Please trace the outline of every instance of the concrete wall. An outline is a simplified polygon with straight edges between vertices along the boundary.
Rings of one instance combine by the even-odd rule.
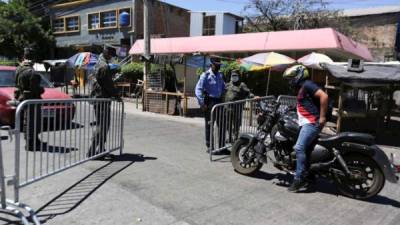
[[[394,49],[397,27],[397,23],[400,17],[400,12],[396,13],[392,13],[375,15],[360,16],[354,17],[349,18],[351,27],[352,27],[355,39],[364,44],[367,45],[374,57],[375,61],[379,61],[390,60],[390,58],[394,56]]]
[[[154,1],[154,5],[151,5],[150,12],[150,16],[152,21],[150,25],[150,33],[155,37],[182,37],[190,35],[190,13],[185,9],[168,4],[164,2]],[[136,32],[137,38],[143,38],[143,4],[142,0],[135,0],[135,22]]]
[[[190,16],[190,36],[202,36],[203,18],[203,14],[200,12],[192,12]]]
[[[226,34],[235,34],[237,32],[236,29],[236,23],[237,19],[229,15],[225,14],[223,17],[223,33]]]
[[[222,13],[216,13],[216,22],[215,29],[216,27],[215,34],[216,35],[222,35],[225,33],[223,32],[224,26],[224,14]]]

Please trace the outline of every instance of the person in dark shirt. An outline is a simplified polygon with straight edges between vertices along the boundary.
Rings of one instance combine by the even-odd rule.
[[[93,89],[91,92],[91,98],[114,98],[120,101],[119,93],[115,87],[113,79],[113,73],[109,65],[109,61],[112,57],[112,49],[108,48],[104,48],[103,52],[99,57],[99,59],[94,68],[94,74]],[[92,143],[89,149],[87,156],[91,157],[106,151],[105,147],[108,131],[110,127],[111,111],[111,102],[107,101],[102,102],[96,102],[93,104],[94,108],[94,112],[96,117],[96,128],[93,134],[92,139]]]
[[[41,96],[44,92],[44,88],[40,86],[41,80],[41,76],[34,71],[33,64],[33,56],[34,50],[31,48],[24,48],[24,54],[23,59],[21,63],[16,70],[16,89],[14,93],[14,97],[18,102],[22,102],[26,100],[37,99],[41,99]],[[39,138],[41,123],[41,107],[34,105],[27,105],[24,110],[22,116],[21,121],[23,121],[23,129],[25,134],[26,144],[25,148],[29,151],[39,151],[43,148],[44,142],[43,144]]]
[[[230,82],[226,85],[226,89],[224,98],[224,102],[232,102],[254,97],[250,90],[245,83],[240,80],[240,76],[238,71],[235,70],[231,72],[231,78]],[[227,105],[225,110],[226,114],[226,118],[229,122],[226,124],[229,135],[229,142],[231,143],[238,138],[242,119],[243,110],[245,103],[238,103],[231,105]]]
[[[316,139],[327,121],[326,116],[328,108],[328,95],[316,84],[311,80],[307,69],[301,65],[296,65],[286,70],[283,77],[289,79],[290,85],[298,91],[297,100],[297,110],[299,125],[301,127],[298,139],[294,147],[296,154],[297,163],[296,164],[296,172],[293,183],[291,185],[287,190],[291,192],[297,192],[307,186],[307,156],[306,151],[309,151],[312,146],[312,144]]]

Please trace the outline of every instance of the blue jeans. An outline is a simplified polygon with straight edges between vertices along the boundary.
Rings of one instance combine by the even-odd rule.
[[[297,161],[296,166],[296,172],[295,179],[299,180],[305,178],[306,174],[305,173],[306,169],[307,157],[307,151],[311,152],[311,148],[313,143],[316,139],[318,136],[320,132],[320,128],[318,123],[314,124],[307,124],[301,127],[300,133],[296,143],[294,147],[294,149],[296,152]]]

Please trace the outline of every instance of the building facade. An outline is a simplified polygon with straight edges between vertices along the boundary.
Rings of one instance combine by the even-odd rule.
[[[225,12],[190,12],[190,36],[198,36],[217,35],[236,34],[242,32],[243,24],[243,18],[234,14]]]
[[[49,14],[57,48],[55,54],[55,58],[66,58],[78,51],[98,51],[105,45],[111,45],[117,47],[117,53],[122,57],[126,56],[130,46],[139,38],[143,38],[143,0],[112,0],[114,1],[100,0],[91,1],[83,0],[79,1],[67,1],[57,4],[51,6]],[[189,36],[190,26],[190,13],[185,9],[162,2],[158,1],[148,1],[151,3],[149,11],[150,19],[150,32],[152,36],[161,37],[170,37]]]
[[[396,36],[400,32],[398,24],[400,21],[400,6],[388,6],[384,7],[366,9],[348,10],[344,11],[344,15],[348,18],[354,34],[354,38],[363,44],[367,45],[374,57],[374,61],[390,61],[398,59],[398,54],[395,47],[396,41]]]

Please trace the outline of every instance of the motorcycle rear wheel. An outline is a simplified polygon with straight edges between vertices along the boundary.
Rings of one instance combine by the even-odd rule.
[[[234,169],[234,170],[240,174],[249,176],[254,174],[260,170],[263,165],[262,163],[257,160],[255,155],[251,155],[251,152],[248,150],[246,150],[246,146],[248,145],[249,141],[245,139],[238,139],[234,144],[231,151],[231,162]]]
[[[345,196],[357,199],[367,199],[375,196],[381,191],[384,186],[385,182],[385,178],[383,173],[380,168],[375,161],[368,157],[363,155],[358,155],[352,154],[350,155],[344,155],[343,157],[350,171],[354,174],[356,174],[362,177],[361,179],[352,179],[347,177],[339,176],[336,177],[336,182],[338,186],[339,191]]]

